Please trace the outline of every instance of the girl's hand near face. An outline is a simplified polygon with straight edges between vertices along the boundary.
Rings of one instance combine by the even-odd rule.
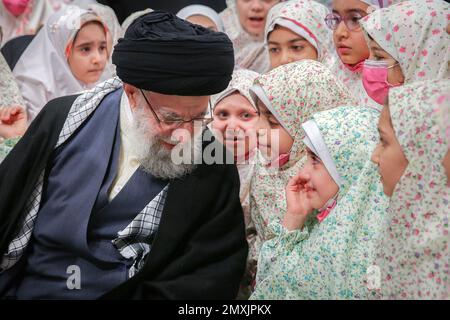
[[[23,136],[27,128],[27,115],[26,111],[22,106],[13,106],[0,108],[0,136],[6,139],[18,137]]]
[[[310,200],[307,195],[308,187],[307,185],[310,179],[309,174],[304,174],[300,172],[290,179],[286,188],[286,192],[287,212],[283,220],[283,226],[290,231],[296,229],[302,229],[306,220],[308,215],[313,211],[313,208]]]

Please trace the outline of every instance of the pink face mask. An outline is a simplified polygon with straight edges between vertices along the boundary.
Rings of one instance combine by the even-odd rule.
[[[366,60],[363,68],[362,75],[362,79],[363,85],[368,95],[375,101],[382,106],[384,104],[389,93],[390,88],[399,86],[402,84],[397,84],[393,85],[388,83],[387,79],[388,75],[388,69],[395,67],[398,63],[391,66],[388,66],[386,62],[382,61]]]
[[[29,4],[30,0],[2,0],[5,8],[11,14],[16,17],[20,16],[25,10]]]

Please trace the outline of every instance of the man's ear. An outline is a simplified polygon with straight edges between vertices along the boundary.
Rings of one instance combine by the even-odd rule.
[[[131,109],[133,109],[138,105],[140,90],[134,86],[126,83],[124,83],[123,86],[125,93],[127,96]]]

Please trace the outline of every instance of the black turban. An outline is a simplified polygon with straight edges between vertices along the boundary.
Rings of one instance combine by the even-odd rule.
[[[230,82],[234,66],[234,55],[232,43],[225,33],[215,32],[181,19],[170,13],[159,11],[154,11],[136,19],[126,31],[124,38],[119,39],[118,43],[114,48],[112,60],[116,67],[118,77],[123,81],[142,89],[168,95],[199,96],[216,94],[224,90]]]

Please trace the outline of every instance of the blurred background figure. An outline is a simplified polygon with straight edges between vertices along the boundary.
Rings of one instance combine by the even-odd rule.
[[[2,0],[0,3],[0,24],[2,31],[2,44],[4,44],[10,40],[18,36],[35,34],[45,23],[50,16],[50,15],[59,10],[65,5],[62,1],[54,0]]]
[[[235,52],[235,62],[236,68],[243,68],[262,73],[268,71],[270,66],[268,53],[265,47],[264,36],[264,30],[268,13],[273,6],[280,2],[280,0],[227,0],[227,9],[223,11],[220,15],[223,21],[225,28],[225,32],[232,40]]]
[[[201,5],[190,5],[185,7],[178,12],[177,15],[179,18],[184,19],[194,24],[197,24],[209,29],[216,31],[224,32],[224,28],[223,23],[218,13],[211,8],[207,6]]]
[[[127,17],[136,12],[151,8],[154,10],[164,10],[176,14],[180,10],[185,7],[192,4],[199,4],[207,6],[213,9],[217,12],[220,12],[226,8],[225,0],[163,0],[165,1],[157,0],[135,0],[131,1],[127,0],[99,0],[98,3],[110,6],[115,12],[121,25]]]

